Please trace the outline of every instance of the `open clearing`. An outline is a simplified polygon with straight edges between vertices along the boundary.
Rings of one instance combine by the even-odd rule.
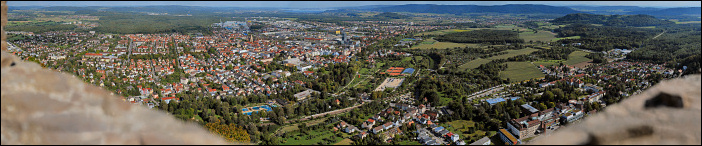
[[[552,41],[554,42],[562,39],[580,39],[580,36],[572,36],[570,37],[555,38],[550,41]]]
[[[526,80],[528,80],[534,78],[540,78],[545,77],[545,73],[544,75],[537,67],[528,62],[506,62],[508,68],[504,71],[500,71],[500,77],[504,79],[505,79],[509,78],[511,82],[520,82]]]

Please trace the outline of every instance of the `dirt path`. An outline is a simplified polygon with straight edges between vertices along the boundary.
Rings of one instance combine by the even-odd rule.
[[[667,30],[663,32],[652,38],[652,39],[656,39],[658,37],[662,35],[666,32],[667,32]]]

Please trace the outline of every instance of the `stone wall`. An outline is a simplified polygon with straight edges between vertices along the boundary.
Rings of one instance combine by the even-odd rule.
[[[86,83],[72,75],[41,68],[38,64],[20,60],[15,56],[6,52],[7,46],[5,42],[4,26],[7,20],[6,13],[8,8],[5,1],[2,1],[2,25],[1,80],[1,105],[0,144],[64,144],[68,145],[79,144],[197,144],[232,144],[226,142],[220,137],[211,133],[202,127],[194,123],[186,123],[162,111],[149,109],[143,106],[128,104],[109,92],[98,87]]]
[[[701,122],[701,104],[700,100],[701,88],[701,76],[697,74],[695,75],[690,75],[675,79],[664,81],[648,89],[640,94],[632,96],[623,100],[617,104],[608,106],[603,112],[585,118],[584,121],[574,123],[534,142],[529,144],[541,145],[548,144],[571,145],[616,145],[620,144],[633,145],[658,144],[665,145],[700,145],[702,137]]]

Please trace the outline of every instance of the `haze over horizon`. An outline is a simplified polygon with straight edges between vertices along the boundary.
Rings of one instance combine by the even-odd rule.
[[[555,6],[628,6],[651,7],[661,8],[680,7],[699,7],[702,3],[699,1],[235,1],[231,2],[219,1],[7,1],[8,6],[144,6],[167,5],[201,6],[212,7],[260,7],[283,8],[323,8],[346,7],[377,5],[394,5],[417,4],[457,5],[495,5],[518,4],[539,4]]]

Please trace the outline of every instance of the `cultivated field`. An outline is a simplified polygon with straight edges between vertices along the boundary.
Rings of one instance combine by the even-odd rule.
[[[589,53],[582,51],[575,51],[568,55],[568,60],[567,60],[563,63],[567,65],[572,65],[579,64],[584,62],[588,62],[592,61],[592,59],[586,58],[585,55],[589,54]]]
[[[525,42],[533,41],[535,42],[537,41],[548,42],[554,39],[555,39],[555,35],[549,32],[545,31],[539,31],[536,33],[535,33],[531,31],[529,31],[525,32],[519,33],[519,38],[524,39]]]
[[[504,71],[500,71],[500,77],[504,79],[505,79],[509,78],[511,82],[520,82],[526,80],[528,80],[534,78],[540,78],[545,77],[545,74],[544,74],[535,66],[528,62],[508,62],[506,63],[508,68]]]

